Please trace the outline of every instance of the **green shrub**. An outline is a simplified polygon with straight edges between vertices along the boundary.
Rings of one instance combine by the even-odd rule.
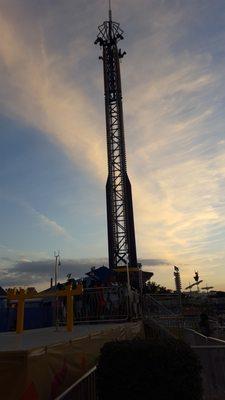
[[[99,400],[143,400],[202,400],[201,368],[196,355],[188,345],[181,341],[163,338],[163,340],[158,339],[148,340],[138,340],[115,342],[110,342],[104,345],[101,352],[97,369],[97,389],[99,396]]]

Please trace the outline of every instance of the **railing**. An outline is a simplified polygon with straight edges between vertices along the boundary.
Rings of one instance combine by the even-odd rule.
[[[30,294],[21,289],[19,292],[11,291],[7,296],[11,306],[0,310],[0,332],[14,330],[18,333],[22,333],[24,329],[32,329],[52,326],[57,325],[67,326],[67,331],[72,331],[73,325],[78,323],[126,321],[131,318],[140,318],[142,314],[141,305],[141,298],[137,291],[132,290],[129,297],[126,286],[118,286],[91,288],[84,289],[79,285],[74,291],[69,284],[65,290],[60,290],[37,294]]]
[[[112,287],[104,287],[84,289],[82,295],[78,296],[74,299],[74,323],[107,322],[126,321],[130,318],[138,318],[142,315],[141,310],[141,300],[139,294],[135,291],[132,290],[129,299],[127,288],[124,286],[116,286]],[[60,308],[59,312],[61,324],[65,324],[66,318],[66,312],[62,313]]]
[[[18,293],[10,293],[8,297],[11,300],[16,301],[16,312],[17,316],[13,314],[15,320],[17,333],[21,333],[24,328],[24,312],[27,314],[29,310],[25,306],[25,301],[31,299],[31,298],[37,300],[40,298],[49,297],[57,297],[57,322],[61,325],[67,325],[68,331],[71,331],[74,323],[97,322],[124,321],[131,317],[138,318],[141,314],[140,298],[137,292],[132,291],[130,295],[131,298],[129,302],[127,288],[122,286],[108,287],[103,287],[81,290],[79,286],[77,289],[73,290],[69,286],[64,290],[44,294],[31,295],[26,293],[22,290]],[[53,301],[48,308],[51,313],[55,315],[55,302]],[[44,308],[39,306],[36,311],[43,313]]]
[[[54,400],[97,400],[96,387],[96,366],[95,366],[84,375],[64,392],[58,397]]]
[[[152,294],[150,293],[145,295],[145,296],[149,297],[153,300],[159,304],[163,307],[164,306],[166,310],[171,312],[174,314],[180,313],[181,309],[181,297],[180,295],[176,293],[158,294]]]
[[[155,322],[159,326],[165,328],[176,336],[181,336],[183,328],[183,318],[181,314],[176,313],[176,314],[169,309],[163,304],[150,295],[143,295],[143,318],[146,320],[151,320]],[[178,305],[176,309],[178,311]]]
[[[192,316],[184,315],[184,328],[189,328],[194,330],[198,329],[199,323],[199,316]]]
[[[220,339],[225,340],[225,325],[223,325],[220,323],[219,323],[217,319],[214,319],[210,318],[209,321],[211,329],[212,327],[213,333],[215,336]]]
[[[180,313],[175,313],[169,309],[163,304],[152,296],[150,295],[147,295],[143,296],[143,316],[150,317],[158,320],[160,319],[164,320],[171,319],[171,320],[180,317]]]
[[[128,316],[128,300],[127,291],[126,287],[118,286],[114,287],[106,288],[102,287],[84,290],[82,296],[77,296],[75,303],[75,322],[93,322],[98,321],[102,322],[107,321],[123,320],[127,320]]]
[[[185,332],[187,333],[186,337],[186,341],[188,341],[192,348],[198,348],[202,347],[209,348],[215,347],[218,348],[218,346],[221,347],[225,349],[225,341],[214,337],[208,336],[205,335],[195,330],[187,328],[185,328]]]
[[[204,393],[204,400],[224,400],[225,396],[225,341],[212,337],[208,337],[192,329],[185,329],[185,340],[197,354],[201,364],[202,368],[202,374]]]

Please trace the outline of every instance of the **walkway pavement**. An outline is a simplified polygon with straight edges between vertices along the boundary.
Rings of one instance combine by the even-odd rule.
[[[17,334],[14,332],[8,332],[0,333],[0,352],[7,351],[13,351],[34,349],[35,348],[65,342],[90,335],[99,332],[106,331],[110,329],[114,328],[119,325],[125,325],[128,323],[107,323],[103,324],[93,324],[75,325],[73,331],[74,332],[67,332],[65,327],[59,327],[57,332],[55,327],[46,328],[29,330],[24,331],[22,334]]]

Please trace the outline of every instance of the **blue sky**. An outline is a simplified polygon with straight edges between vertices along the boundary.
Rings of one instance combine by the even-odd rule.
[[[106,150],[102,66],[98,59],[99,49],[93,45],[97,32],[97,27],[107,17],[107,0],[0,0],[0,7],[0,121],[1,159],[0,182],[0,285],[35,285],[42,288],[49,279],[52,269],[54,250],[60,249],[62,254],[61,279],[71,270],[76,277],[89,266],[106,263],[107,251],[105,196],[106,166]],[[145,266],[153,271],[158,282],[173,288],[172,267],[175,263],[181,267],[184,288],[190,282],[197,267],[204,282],[225,290],[225,212],[225,139],[224,135],[225,71],[225,1],[177,0],[113,0],[113,18],[120,23],[125,32],[125,40],[120,44],[127,53],[121,64],[123,87],[128,172],[132,183],[138,256]]]

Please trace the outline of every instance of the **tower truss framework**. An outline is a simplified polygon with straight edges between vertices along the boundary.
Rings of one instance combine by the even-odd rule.
[[[124,267],[128,264],[129,267],[137,268],[137,262],[135,236],[133,213],[131,186],[127,173],[124,131],[121,80],[120,69],[120,60],[126,53],[121,51],[117,45],[119,41],[123,39],[123,32],[118,23],[112,21],[111,10],[109,12],[109,20],[98,27],[99,31],[95,44],[99,44],[102,50],[102,54],[99,58],[103,61],[105,100],[106,127],[107,139],[108,169],[108,177],[106,187],[108,234],[109,266],[111,268],[119,270],[120,267]]]

